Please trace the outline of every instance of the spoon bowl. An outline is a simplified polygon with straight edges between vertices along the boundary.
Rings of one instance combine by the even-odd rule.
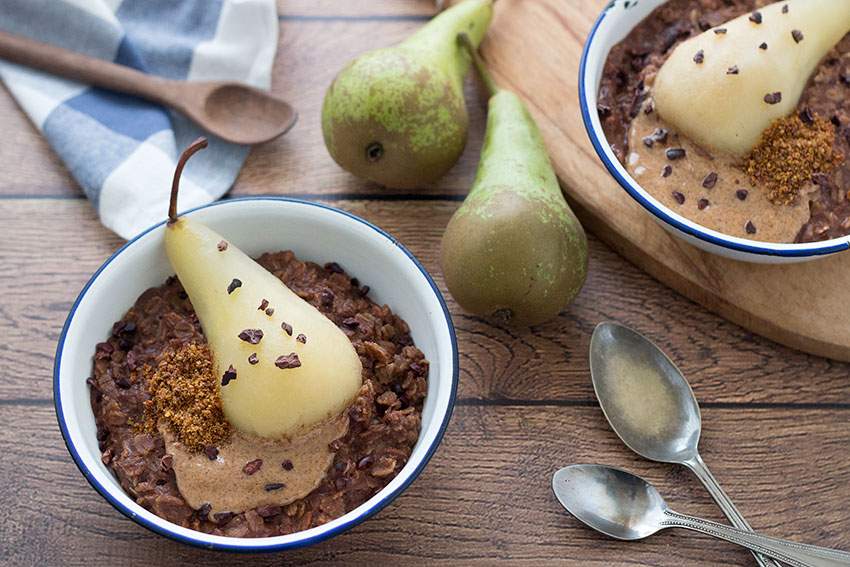
[[[649,483],[637,476],[622,470],[598,465],[573,465],[561,469],[554,474],[552,484],[556,496],[561,504],[574,516],[587,525],[613,538],[624,540],[636,540],[645,538],[659,531],[659,524],[664,518],[664,511],[667,507],[663,499]]]
[[[648,459],[668,463],[682,463],[696,457],[701,428],[700,410],[690,386],[674,363],[653,343],[635,331],[616,323],[604,322],[598,325],[592,336],[590,348],[590,367],[594,389],[606,418],[616,433],[631,450]]]
[[[273,139],[287,132],[295,123],[297,114],[289,104],[273,94],[251,86],[232,82],[219,82],[217,83],[204,83],[202,88],[198,88],[199,83],[185,83],[187,89],[198,89],[196,96],[201,99],[195,104],[183,106],[182,110],[190,119],[213,135],[228,142],[247,145]]]

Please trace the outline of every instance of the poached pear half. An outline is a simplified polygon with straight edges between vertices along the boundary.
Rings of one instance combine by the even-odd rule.
[[[757,17],[752,13],[745,14],[680,43],[658,71],[652,90],[655,111],[682,134],[710,150],[741,155],[750,151],[773,121],[793,112],[811,75],[826,55],[850,30],[850,0],[783,0],[760,8]],[[699,52],[699,63],[694,59]]]
[[[457,33],[467,32],[475,46],[481,41],[492,17],[492,0],[466,0],[440,14],[399,45],[366,52],[350,62],[334,79],[326,93],[322,110],[322,129],[325,143],[332,158],[343,168],[360,177],[392,188],[415,188],[438,179],[452,167],[463,152],[467,140],[468,120],[463,91],[463,78],[469,67],[469,56],[457,45]]]
[[[353,401],[361,384],[362,365],[352,343],[336,325],[237,247],[198,221],[176,216],[176,185],[183,165],[190,155],[205,145],[195,141],[178,164],[170,213],[164,236],[168,257],[195,310],[210,348],[225,417],[238,431],[266,438],[294,437],[310,430],[344,411]]]

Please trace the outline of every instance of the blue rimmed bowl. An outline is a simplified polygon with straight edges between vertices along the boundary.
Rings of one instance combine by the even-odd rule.
[[[142,508],[123,491],[112,472],[102,463],[86,378],[91,375],[95,346],[109,336],[114,322],[120,319],[145,289],[162,284],[173,272],[163,248],[164,223],[153,227],[126,244],[99,268],[82,290],[67,319],[59,341],[54,368],[54,401],[59,424],[70,454],[90,484],[119,511],[147,529],[184,543],[212,549],[235,551],[275,551],[307,545],[327,539],[367,519],[403,492],[424,468],[440,442],[452,412],[458,382],[458,355],[454,330],[444,299],[424,267],[395,239],[377,227],[347,212],[314,203],[282,198],[255,198],[224,201],[190,211],[187,215],[205,223],[252,256],[291,248],[297,258],[322,264],[334,261],[371,288],[369,296],[378,304],[386,304],[409,324],[412,338],[431,364],[419,438],[406,465],[384,489],[358,508],[325,525],[289,535],[264,538],[236,538],[204,534],[171,523]]]
[[[582,115],[587,133],[599,157],[609,172],[625,191],[651,214],[655,220],[672,233],[697,247],[728,258],[758,263],[789,263],[809,260],[850,249],[850,236],[813,243],[791,244],[761,242],[731,236],[706,228],[674,212],[662,204],[645,191],[616,158],[604,133],[597,112],[598,91],[604,66],[610,50],[630,33],[633,28],[667,0],[642,0],[638,1],[614,0],[602,13],[593,27],[585,44],[579,71],[579,97]]]

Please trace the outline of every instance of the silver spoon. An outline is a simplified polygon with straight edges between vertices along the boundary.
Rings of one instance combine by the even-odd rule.
[[[599,465],[572,465],[557,471],[553,477],[553,489],[560,503],[573,515],[587,525],[611,537],[623,540],[635,540],[645,538],[665,528],[677,527],[692,530],[737,544],[759,553],[771,556],[794,567],[850,567],[850,553],[797,543],[761,535],[672,511],[654,488],[643,479],[626,471]]]
[[[677,367],[656,345],[640,334],[624,326],[609,321],[598,324],[593,334],[590,347],[590,366],[594,389],[605,416],[616,433],[626,445],[636,453],[650,460],[683,465],[693,471],[734,526],[743,530],[753,530],[717,482],[697,452],[701,428],[700,410],[691,388]],[[761,567],[779,567],[774,561],[754,553],[755,558]]]

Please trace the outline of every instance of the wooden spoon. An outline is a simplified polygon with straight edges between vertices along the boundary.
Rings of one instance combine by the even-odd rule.
[[[146,74],[125,66],[84,55],[0,30],[0,58],[88,84],[140,97],[174,109],[217,138],[237,144],[249,145],[265,142],[283,134],[293,126],[297,115],[289,104],[271,93],[246,85],[234,82],[187,82],[170,80]]]

